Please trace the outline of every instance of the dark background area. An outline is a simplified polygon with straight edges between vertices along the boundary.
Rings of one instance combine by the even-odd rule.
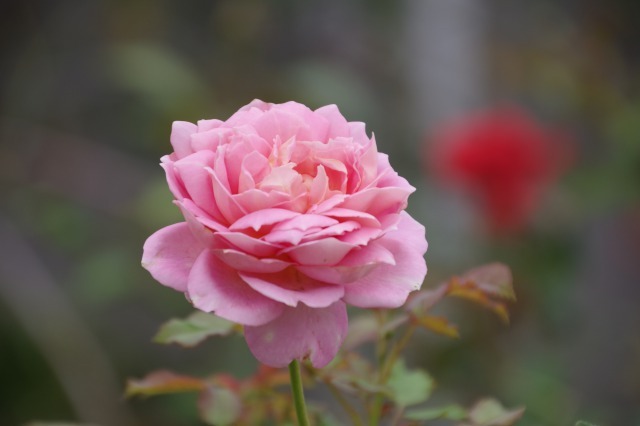
[[[33,420],[89,422],[104,426],[199,424],[191,395],[125,401],[122,397],[125,380],[162,367],[199,375],[224,370],[243,377],[255,370],[255,363],[241,339],[213,340],[194,350],[156,345],[149,340],[166,319],[192,311],[182,296],[157,284],[140,266],[142,243],[157,228],[181,220],[164,181],[158,158],[170,151],[169,136],[172,120],[224,119],[256,97],[271,102],[295,100],[314,108],[334,102],[350,121],[365,121],[396,170],[417,187],[408,210],[426,226],[429,243],[427,287],[477,264],[500,260],[512,266],[518,300],[512,307],[512,326],[504,328],[495,317],[463,302],[446,304],[446,314],[460,325],[462,338],[454,341],[423,334],[413,344],[409,362],[427,368],[440,384],[434,399],[468,404],[483,395],[494,395],[508,406],[527,405],[522,425],[570,425],[581,419],[600,425],[628,425],[640,423],[640,3],[633,1],[481,1],[459,0],[349,1],[237,0],[33,1],[3,0],[0,11],[0,425],[21,425]],[[480,211],[468,197],[441,187],[431,176],[423,156],[429,135],[443,120],[504,103],[516,104],[571,140],[576,154],[572,165],[546,192],[527,228],[513,236],[497,238],[484,229]]]

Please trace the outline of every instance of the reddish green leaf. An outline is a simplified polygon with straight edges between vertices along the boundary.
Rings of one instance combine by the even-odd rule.
[[[198,311],[183,319],[172,319],[163,325],[161,327],[153,340],[158,343],[167,344],[176,343],[186,347],[192,347],[197,345],[210,336],[221,336],[230,334],[234,328],[234,323],[208,313]]]
[[[223,426],[235,423],[241,415],[241,402],[237,395],[229,389],[220,387],[210,386],[201,391],[198,401],[198,406],[201,419],[207,424],[217,426]]]
[[[414,319],[415,322],[421,326],[426,329],[445,336],[453,338],[459,338],[459,334],[458,329],[456,325],[450,323],[446,318],[437,316],[423,316]]]
[[[129,379],[126,386],[125,397],[140,396],[149,396],[161,394],[196,391],[202,390],[206,385],[205,381],[194,377],[179,375],[170,371],[164,370],[149,373],[144,379]]]
[[[492,263],[471,269],[460,277],[460,281],[465,282],[473,282],[477,288],[488,294],[513,301],[516,299],[513,287],[513,280],[511,271],[509,267],[500,263]]]
[[[509,315],[504,303],[493,299],[485,292],[476,286],[474,282],[469,281],[465,282],[460,281],[458,278],[454,277],[450,282],[448,291],[448,295],[463,298],[472,301],[481,305],[497,314],[505,323],[509,323]]]
[[[426,289],[413,293],[405,309],[412,312],[426,312],[432,307],[444,298],[447,294],[449,286],[448,282],[442,283],[433,289]]]

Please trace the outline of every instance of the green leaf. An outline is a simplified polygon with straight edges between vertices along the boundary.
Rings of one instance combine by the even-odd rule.
[[[575,426],[597,426],[597,425],[581,420],[576,422]]]
[[[124,397],[139,396],[150,396],[154,395],[180,392],[197,391],[203,389],[206,385],[204,381],[200,379],[188,376],[179,375],[170,371],[165,370],[161,370],[150,373],[144,379],[128,379]]]
[[[456,420],[464,420],[467,416],[467,411],[462,406],[455,404],[445,406],[429,408],[421,408],[409,410],[404,414],[404,418],[408,420],[433,420],[437,419]]]
[[[211,336],[221,336],[228,335],[233,329],[234,323],[210,314],[202,312],[196,312],[185,319],[173,319],[162,325],[158,332],[153,339],[155,342],[165,344],[176,343],[186,347],[191,347],[195,346]]]
[[[198,405],[200,416],[203,422],[210,425],[221,426],[232,424],[240,417],[242,407],[238,396],[230,390],[225,388],[210,386],[203,390],[200,394],[198,401]]]
[[[513,426],[517,420],[521,418],[525,410],[523,406],[512,410],[508,410],[503,407],[501,403],[494,399],[490,398],[486,398],[477,402],[469,411],[469,418],[475,425],[482,426]]]
[[[435,385],[434,380],[425,372],[421,370],[407,370],[404,360],[400,359],[393,366],[389,380],[387,384],[391,391],[392,398],[399,406],[404,407],[426,401],[431,394]]]

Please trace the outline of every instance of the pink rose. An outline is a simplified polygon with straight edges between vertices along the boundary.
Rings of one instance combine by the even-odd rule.
[[[408,197],[415,189],[392,169],[385,154],[378,153],[374,139],[366,136],[364,123],[346,121],[334,104],[313,111],[298,103],[270,104],[255,100],[225,121],[203,120],[196,123],[174,122],[171,136],[174,153],[161,159],[168,184],[186,220],[157,231],[145,243],[142,264],[161,283],[184,293],[195,307],[243,325],[248,346],[260,362],[275,367],[285,366],[293,360],[309,357],[314,366],[322,367],[334,358],[347,331],[346,303],[363,308],[394,308],[402,305],[410,292],[420,288],[427,270],[423,255],[427,248],[424,227],[404,212]]]

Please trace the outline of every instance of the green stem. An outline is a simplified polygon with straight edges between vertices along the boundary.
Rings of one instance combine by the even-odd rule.
[[[299,426],[310,426],[310,424],[307,413],[300,370],[300,366],[298,360],[293,360],[289,365],[289,371],[293,397]]]
[[[401,352],[406,346],[408,344],[411,337],[417,328],[417,325],[411,324],[405,332],[403,336],[399,339],[391,349],[384,360],[380,369],[378,383],[382,385],[386,384],[393,366]],[[382,412],[382,406],[385,398],[380,394],[376,394],[374,398],[370,413],[369,424],[371,426],[377,426],[379,422]]]
[[[327,380],[326,379],[325,383],[330,392],[347,413],[351,420],[354,426],[364,426],[360,418],[358,413],[345,398],[342,394],[336,387],[334,384]]]

